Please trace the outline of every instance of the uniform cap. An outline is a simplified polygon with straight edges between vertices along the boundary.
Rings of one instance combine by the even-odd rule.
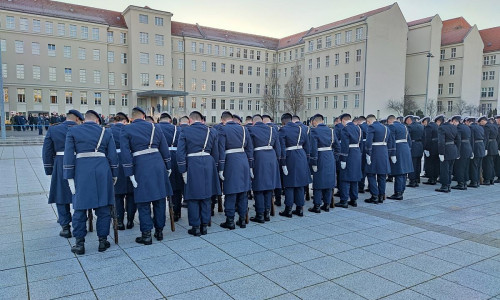
[[[414,120],[414,116],[410,115],[408,115],[404,117],[404,120],[405,124],[408,118],[409,120],[409,118],[413,121]]]
[[[452,116],[451,120],[454,121],[456,121],[461,122],[462,118],[460,115],[456,115]]]
[[[81,113],[78,110],[72,109],[70,110],[69,110],[67,114],[71,114],[74,115],[82,121],[84,120],[84,118]]]
[[[425,117],[421,119],[421,122],[427,121],[430,122],[430,117],[429,116],[425,116]]]
[[[343,119],[347,117],[351,118],[351,115],[348,113],[343,113],[345,114],[341,114],[339,117],[339,118],[342,122]]]
[[[442,114],[440,115],[439,115],[434,118],[434,122],[438,122],[436,121],[441,120],[441,122],[444,122],[445,118],[446,117]]]
[[[496,115],[495,118],[496,119],[500,119],[500,115]]]
[[[487,117],[486,116],[482,116],[478,118],[477,122],[479,122],[483,120],[487,121]]]
[[[234,114],[233,117],[233,118],[237,119],[241,122],[243,122],[241,117],[238,115]]]
[[[170,115],[167,113],[165,112],[160,115],[160,119],[167,118],[172,119]]]
[[[316,114],[311,117],[311,121],[317,118],[322,118],[320,119],[324,120],[324,116],[320,114]]]
[[[121,116],[127,120],[127,122],[131,122],[130,121],[128,117],[125,113],[121,112],[119,112],[115,115],[120,116]]]
[[[145,111],[141,108],[137,106],[133,108],[133,111],[138,111],[142,113],[142,114],[146,116],[146,115]]]
[[[95,111],[93,110],[89,110],[85,113],[88,114],[93,114],[98,120],[99,124],[103,123],[101,122],[101,118],[100,115]]]
[[[281,116],[281,120],[286,119],[292,119],[292,115],[289,113],[285,113]]]

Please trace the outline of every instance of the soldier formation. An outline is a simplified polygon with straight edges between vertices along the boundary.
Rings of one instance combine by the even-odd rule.
[[[227,111],[223,112],[220,123],[212,127],[207,126],[203,115],[196,110],[180,118],[176,126],[168,113],[162,113],[157,123],[140,108],[132,109],[131,119],[124,113],[117,113],[112,124],[102,127],[100,115],[91,109],[83,115],[75,110],[70,110],[65,121],[50,128],[46,134],[42,156],[46,174],[51,176],[49,203],[56,203],[62,238],[75,237],[76,242],[70,251],[84,255],[88,219],[97,216],[96,227],[100,252],[111,246],[107,239],[112,218],[115,231],[134,228],[134,213],[138,212],[141,235],[135,239],[138,244],[151,245],[154,239],[162,241],[168,200],[172,230],[181,216],[181,206],[187,206],[190,229],[188,233],[194,236],[206,235],[216,206],[227,218],[220,226],[227,229],[244,228],[249,221],[264,223],[274,216],[274,207],[283,205],[281,199],[284,194],[284,209],[278,214],[284,217],[303,216],[305,200],[309,199],[309,187],[312,182],[313,204],[309,211],[315,213],[327,212],[334,207],[356,207],[359,194],[367,191],[372,195],[364,202],[381,205],[386,198],[386,181],[394,181],[394,193],[386,199],[403,200],[406,187],[416,188],[420,185],[421,163],[424,156],[425,184],[436,185],[439,179],[441,186],[435,191],[448,193],[453,189],[463,190],[500,182],[500,115],[493,119],[455,116],[447,120],[443,114],[432,119],[413,116],[399,117],[392,115],[380,121],[373,115],[352,118],[347,112],[335,119],[333,128],[327,127],[321,114],[314,115],[307,126],[296,116],[286,113],[281,116],[281,124],[277,126],[269,115],[256,115],[242,118]],[[256,216],[248,217],[248,199],[254,197]],[[70,203],[75,211],[71,216]],[[458,185],[450,186],[454,179]],[[334,194],[340,199],[336,204]]]

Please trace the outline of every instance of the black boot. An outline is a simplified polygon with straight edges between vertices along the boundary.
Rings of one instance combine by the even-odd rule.
[[[279,215],[282,216],[290,218],[292,218],[292,207],[290,206],[285,206],[285,210],[281,212],[279,212]]]
[[[303,217],[303,207],[301,206],[296,206],[296,208],[293,212],[292,210],[292,214],[294,214],[300,217]]]
[[[134,223],[133,219],[129,219],[127,223],[127,224],[126,228],[128,229],[132,229],[134,227]]]
[[[125,230],[125,226],[123,222],[123,220],[118,220],[117,225],[118,230]]]
[[[76,242],[74,246],[72,246],[71,251],[72,252],[78,255],[82,255],[85,254],[85,248],[84,244],[85,242],[85,238],[76,238]]]
[[[246,223],[245,216],[242,217],[241,215],[236,223],[236,225],[237,225],[241,228],[246,228]]]
[[[136,239],[136,243],[138,243],[146,245],[150,245],[152,244],[152,240],[151,231],[145,231],[147,232],[142,232],[142,233],[141,237],[137,237]]]
[[[365,193],[365,191],[364,187],[358,187],[358,193]]]
[[[334,205],[335,207],[348,208],[348,206],[347,202],[341,202],[343,201],[336,203]]]
[[[479,184],[475,182],[473,182],[471,181],[469,185],[466,186],[468,187],[475,188],[479,188]]]
[[[181,213],[179,212],[175,212],[174,215],[174,222],[180,221],[179,220],[181,217]]]
[[[262,213],[256,213],[255,217],[251,217],[250,220],[250,221],[260,223],[265,223],[265,221],[264,214]]]
[[[348,203],[348,205],[355,207],[357,207],[357,200],[350,200]]]
[[[205,224],[202,224],[200,231],[201,235],[207,235],[208,231],[207,230],[207,226],[209,225]]]
[[[437,183],[438,182],[434,179],[428,179],[428,180],[429,181],[423,182],[423,184],[430,185],[436,185]]]
[[[201,236],[200,227],[198,226],[192,226],[192,228],[188,230],[188,233],[194,236],[199,236],[197,237]]]
[[[371,197],[367,199],[364,200],[365,203],[369,203],[378,204],[378,197],[377,197],[373,195],[371,195]]]
[[[378,203],[381,203],[379,204],[383,203],[386,197],[385,195],[378,195]]]
[[[155,229],[154,237],[159,241],[163,240],[163,234],[162,230],[164,229]]]
[[[99,252],[103,252],[105,251],[110,247],[110,243],[107,241],[107,237],[99,237],[99,243],[98,250]]]
[[[419,185],[416,180],[414,181],[410,181],[409,184],[405,185],[408,187],[410,187],[414,188],[419,186]]]
[[[236,229],[235,228],[234,217],[226,217],[226,221],[225,222],[220,224],[221,227],[224,228],[232,230]]]
[[[392,195],[387,197],[387,199],[396,200],[403,200],[403,193],[399,192],[396,192]]]
[[[434,190],[438,192],[448,193],[450,192],[449,187],[449,185],[441,185],[441,187],[437,189]]]
[[[457,182],[459,183],[455,186],[451,187],[451,189],[463,190],[467,190],[467,187],[465,183],[463,182]]]
[[[211,207],[211,216],[213,216],[216,214],[214,212],[215,208],[215,204],[212,200]]]
[[[264,220],[266,221],[270,221],[270,212],[269,210],[265,210],[264,213]]]
[[[62,228],[62,229],[59,234],[62,237],[67,238],[71,238],[72,236],[70,228],[70,226],[68,223],[67,225],[63,225]]]
[[[275,200],[274,203],[275,205],[280,207],[282,204],[281,205],[281,200]]]
[[[323,204],[320,208],[322,210],[326,212],[329,212],[330,210],[330,204],[325,204],[327,203]]]
[[[319,213],[321,212],[320,205],[316,205],[315,203],[315,205],[307,210],[310,212]]]

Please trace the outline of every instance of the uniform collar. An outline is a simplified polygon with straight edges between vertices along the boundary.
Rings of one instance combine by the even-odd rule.
[[[318,127],[323,126],[327,126],[323,123],[321,123],[316,126]]]
[[[133,123],[146,122],[144,119],[135,119],[131,122]]]
[[[62,123],[65,124],[72,125],[76,125],[77,123],[73,121],[69,120],[66,120]]]

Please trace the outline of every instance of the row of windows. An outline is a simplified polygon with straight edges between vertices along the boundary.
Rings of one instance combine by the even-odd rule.
[[[340,55],[341,54],[338,53],[334,54],[334,65],[339,65],[340,63]],[[346,51],[345,53],[344,60],[345,64],[349,64],[350,60],[350,51]],[[361,55],[361,49],[357,49],[356,52],[356,62],[360,62],[362,58]],[[325,58],[324,63],[326,68],[330,67],[330,57],[328,54]],[[317,57],[316,60],[316,69],[322,68],[321,67],[321,57]],[[309,59],[308,62],[308,69],[311,70],[313,69],[313,59]]]
[[[457,50],[456,48],[451,48],[450,51],[450,58],[456,58],[456,54]],[[446,54],[447,50],[446,52],[447,49],[441,49],[440,54],[440,59],[443,60],[446,58]]]
[[[449,75],[455,75],[456,66],[454,65],[450,65],[449,68]],[[439,69],[439,76],[444,76],[444,66],[440,66]]]
[[[360,86],[361,80],[361,72],[355,72],[355,86]],[[336,74],[333,77],[333,87],[337,89],[340,85],[339,84],[339,76],[340,75]],[[348,73],[344,73],[344,77],[343,78],[344,80],[343,87],[347,87],[349,86],[349,82],[350,74]],[[330,76],[328,75],[324,77],[324,88],[327,89],[330,87]],[[316,90],[320,89],[321,83],[321,77],[316,77],[315,80],[315,88]],[[307,90],[312,90],[313,79],[308,77],[307,82]]]
[[[139,14],[138,19],[139,17],[139,23],[145,24],[149,24],[149,16],[144,14]],[[164,23],[164,19],[161,17],[156,17],[158,16],[154,17],[154,25],[158,26],[163,27]]]
[[[258,50],[248,49],[236,47],[230,47],[217,45],[207,44],[204,43],[192,41],[191,44],[191,52],[196,53],[212,55],[219,56],[226,56],[246,59],[250,59],[259,61],[262,60],[262,51]],[[184,49],[184,41],[180,40],[177,43],[177,50],[183,53]],[[266,53],[266,61],[268,61],[268,53]]]
[[[92,97],[91,102],[93,99],[95,105],[102,105],[103,101],[103,97],[102,92],[95,92],[79,91],[80,101],[80,105],[88,105],[89,98]],[[43,89],[34,89],[32,96],[32,103],[42,103],[43,95]],[[26,103],[26,92],[25,88],[17,88],[17,102],[22,103]],[[49,98],[50,104],[58,104],[59,100],[58,95],[59,95],[58,90],[49,90]],[[66,104],[74,104],[73,91],[64,90],[64,99]],[[116,105],[116,93],[108,93],[108,99],[104,99],[104,101],[107,100],[110,106]],[[128,106],[128,94],[122,92],[121,97],[121,106]],[[9,102],[8,89],[4,87],[5,102]]]
[[[237,87],[235,82],[229,82],[229,85],[226,85],[226,81],[220,81],[219,90],[216,79],[211,81],[209,86],[206,79],[201,79],[199,87],[198,82],[196,78],[191,78],[191,90],[194,91],[198,90],[205,91],[209,90],[213,92],[218,92],[216,91],[225,92],[236,93],[236,89],[238,89],[238,93],[244,93],[245,89],[245,83],[240,82]],[[261,84],[247,83],[246,87],[246,91],[249,95],[255,92],[255,94],[261,94]],[[184,78],[179,78],[178,85],[179,90],[184,90]],[[265,92],[267,91],[267,85]],[[278,84],[278,88],[280,87]]]
[[[485,80],[494,80],[495,78],[495,71],[491,71],[487,72],[487,71],[482,73],[482,78],[483,82]]]
[[[145,32],[140,32],[139,35],[139,42],[142,44],[149,44],[149,33]],[[156,34],[155,35],[155,45],[158,46],[164,46],[164,35]]]
[[[481,89],[481,98],[492,97],[494,97],[494,87],[486,87]]]
[[[245,104],[245,100],[241,99],[237,100],[233,99],[228,100],[224,99],[220,99],[212,98],[210,102],[210,108],[215,111],[219,106],[222,111],[227,109],[232,110],[237,110],[241,111],[245,108],[249,111],[253,111],[253,108],[258,111],[261,109],[261,100],[246,100],[246,107]],[[197,109],[198,107],[202,109],[207,109],[207,98],[201,98],[201,102],[198,102],[197,97],[191,97],[191,101],[190,106],[191,109]],[[186,101],[188,100],[183,97],[179,97],[178,104],[178,109],[184,109],[186,106]],[[277,105],[280,107],[280,104]]]
[[[447,102],[447,112],[452,112],[454,107],[453,102],[454,101],[450,100],[448,101]],[[437,103],[437,112],[443,112],[443,102],[438,100]]]
[[[448,93],[449,95],[453,95],[454,93],[454,83],[449,83],[448,86]],[[438,95],[442,95],[443,93],[443,84],[438,84]]]
[[[314,106],[313,108],[312,98],[307,98],[306,107],[309,110],[313,109],[316,110],[323,109],[327,109],[331,106],[334,110],[335,109],[339,108],[339,96],[336,95],[330,98],[329,97],[324,95],[322,107],[320,101],[320,97],[315,97],[314,100]],[[344,95],[341,97],[342,101],[342,109],[346,109],[349,108],[349,95]],[[360,94],[354,94],[354,102],[353,107],[355,108],[359,108],[360,104]],[[330,100],[331,99],[332,103],[330,105]]]
[[[314,40],[308,41],[308,51],[311,52],[314,50],[314,45],[316,41],[316,50],[323,49],[323,37],[318,37],[315,42]],[[344,32],[344,44],[347,44],[353,42],[353,30],[349,30]],[[355,41],[359,41],[363,39],[364,35],[363,33],[364,29],[363,27],[358,27],[360,28],[356,28]],[[342,44],[342,33],[336,33],[334,36],[334,46],[338,46]],[[330,48],[332,45],[332,37],[333,36],[329,35],[325,37],[325,48]]]
[[[483,59],[483,65],[495,65],[496,63],[496,55],[487,55],[489,56],[484,56]]]

